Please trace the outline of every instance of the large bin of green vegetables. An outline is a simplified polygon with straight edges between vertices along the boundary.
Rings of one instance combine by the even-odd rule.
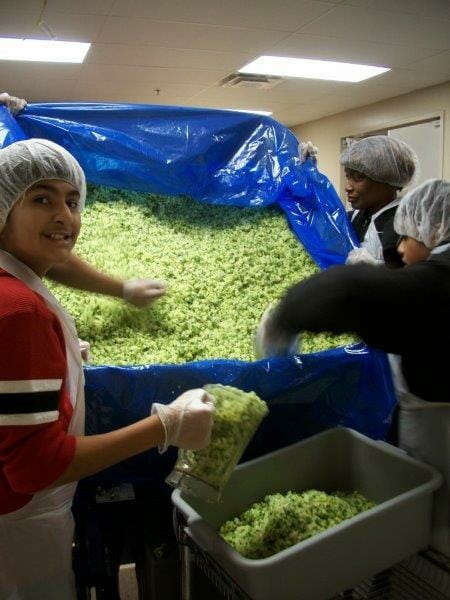
[[[162,327],[146,322],[142,313],[130,316],[130,308],[116,301],[107,320],[108,300],[78,297],[79,311],[87,313],[86,330],[77,323],[81,335],[92,342],[94,329],[111,331],[111,344],[96,357],[104,365],[86,369],[86,433],[95,434],[122,427],[148,415],[153,401],[169,402],[186,389],[216,382],[256,393],[269,404],[269,414],[244,458],[254,457],[333,426],[345,425],[377,439],[386,435],[395,398],[385,355],[358,345],[283,359],[252,362],[252,355],[238,351],[244,342],[251,348],[251,334],[258,321],[258,313],[297,277],[294,253],[302,246],[320,269],[343,262],[356,239],[339,198],[329,180],[309,161],[299,164],[298,141],[289,129],[267,117],[230,111],[163,106],[85,103],[63,104],[31,104],[15,118],[0,106],[0,148],[23,138],[44,137],[62,145],[80,161],[89,182],[100,187],[102,198],[88,206],[83,216],[87,244],[93,246],[101,240],[114,249],[96,266],[113,274],[119,251],[125,254],[124,276],[166,276],[173,284],[166,298],[154,306]],[[228,291],[228,276],[211,278],[211,261],[219,233],[233,221],[239,230],[258,220],[260,232],[265,233],[284,216],[293,234],[286,229],[273,231],[278,243],[271,245],[256,236],[253,225],[244,244],[256,252],[259,266],[272,257],[271,280],[262,272],[253,273],[252,255],[247,252],[247,267],[242,265],[240,247],[232,238],[228,245],[235,269],[230,277],[243,287],[265,278],[266,287],[243,307],[234,302],[241,292]],[[179,289],[187,294],[180,297],[189,311],[206,289],[220,305],[230,304],[224,335],[218,326],[210,336],[220,336],[234,351],[211,353],[209,344],[194,339],[190,332],[203,327],[196,313],[188,327],[179,326],[177,309],[171,304]],[[96,476],[108,482],[162,482],[176,458],[170,451],[160,458],[156,451],[148,451]],[[181,258],[164,256],[164,239],[139,235],[150,215],[171,225],[184,214],[183,203],[191,205],[190,219],[195,211],[195,238],[186,239],[185,225],[174,233],[180,238]],[[122,203],[122,191],[159,195],[158,202],[127,205],[113,224],[102,226],[102,214]],[[197,263],[205,266],[205,281],[192,280],[182,249],[184,243],[198,246]],[[164,348],[164,360],[133,360],[134,346]],[[230,329],[244,309],[247,316],[238,336]],[[147,251],[144,270],[137,272],[134,259],[143,254],[143,245]],[[161,264],[173,272],[154,273],[152,267],[159,255]],[[223,210],[223,220],[216,216],[214,230],[204,226]],[[177,288],[174,276],[187,279],[185,285]],[[128,352],[118,361],[119,349],[127,344]],[[172,334],[176,353],[166,344]],[[217,294],[218,288],[225,288],[225,299]],[[285,265],[289,265],[291,279],[287,279]],[[245,220],[236,217],[241,208]],[[215,319],[215,306],[209,309]]]
[[[187,519],[188,535],[254,600],[325,600],[427,546],[430,533],[432,494],[440,485],[442,478],[434,469],[409,457],[403,452],[382,442],[376,442],[350,429],[333,428],[300,442],[238,466],[225,489],[220,505],[213,505],[175,490],[172,495],[173,504]],[[266,558],[257,560],[244,558],[218,534],[222,524],[244,512],[251,504],[261,501],[268,494],[302,491],[311,488],[331,493],[337,490],[348,492],[358,491],[376,506]]]

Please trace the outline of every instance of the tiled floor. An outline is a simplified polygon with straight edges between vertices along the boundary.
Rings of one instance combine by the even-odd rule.
[[[138,590],[134,564],[130,564],[126,565],[121,565],[120,570],[119,579],[121,600],[138,600]]]
[[[134,564],[127,564],[120,567],[119,579],[120,591],[121,600],[138,600],[138,590]],[[91,595],[91,600],[96,600],[95,590],[92,590]]]

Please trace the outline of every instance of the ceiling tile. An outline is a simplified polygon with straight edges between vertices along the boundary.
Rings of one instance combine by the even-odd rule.
[[[42,81],[57,81],[67,79],[77,79],[82,67],[78,64],[55,63],[7,61],[0,61],[0,79],[2,87],[5,79],[12,80],[18,84],[25,80],[35,82]],[[13,89],[9,90],[16,95]]]
[[[14,91],[14,95],[26,99],[29,103],[34,102],[65,101],[69,100],[76,84],[75,80],[67,80],[63,79],[55,80],[33,80],[23,81],[18,83],[12,80],[2,80],[2,84],[5,84],[5,88]]]
[[[100,32],[106,17],[101,15],[81,15],[76,14],[68,15],[63,13],[55,12],[45,17],[45,23],[48,25],[59,40],[77,41],[84,42],[95,42]],[[42,31],[40,37],[46,36]]]
[[[442,83],[448,80],[448,75],[444,73],[438,73],[420,69],[404,69],[396,68],[377,77],[378,83],[389,86],[389,85],[408,86],[414,85],[414,89],[435,85]]]
[[[165,21],[215,25],[269,29],[291,32],[330,10],[333,5],[317,0],[282,0],[278,3],[271,0],[248,0],[244,2],[240,0],[215,1],[195,0],[171,0],[171,2],[148,2],[148,0],[136,0],[127,16]],[[111,14],[119,7],[119,14],[123,14],[121,7],[116,3]]]
[[[15,0],[14,3],[9,3],[8,8],[12,8],[16,11],[34,13],[38,16],[43,6],[43,0]]]
[[[99,65],[87,64],[82,67],[80,80],[87,83],[96,81],[101,82],[108,81],[115,82],[120,81],[122,85],[131,85],[138,83],[145,85],[149,82],[191,84],[211,85],[223,78],[228,72],[224,71],[182,69],[151,67],[131,66]]]
[[[86,99],[97,97],[101,97],[104,101],[110,100],[116,102],[119,97],[124,101],[130,102],[137,101],[136,98],[144,96],[148,97],[163,103],[167,98],[167,102],[173,96],[188,98],[205,89],[205,86],[192,84],[184,84],[166,83],[162,84],[158,81],[150,82],[137,82],[128,85],[124,85],[119,81],[106,81],[100,82],[79,80],[76,84],[75,92],[78,93]]]
[[[116,16],[130,17],[134,11],[135,0],[114,0],[113,5],[110,12],[111,15]]]
[[[369,8],[390,12],[402,12],[406,14],[416,14],[441,18],[450,18],[450,2],[446,0],[362,0],[344,0],[343,4],[360,7]]]
[[[396,66],[404,66],[413,60],[418,60],[429,56],[437,51],[421,48],[414,45],[404,46],[389,44],[380,44],[363,40],[343,39],[303,34],[294,34],[274,45],[271,51],[276,55],[325,60],[339,61],[391,67]]]
[[[388,12],[341,5],[302,28],[302,32],[318,35],[345,39],[373,41],[381,44],[385,43],[395,45],[420,46],[433,49],[448,49],[450,45],[449,24],[448,19],[441,19],[403,13]]]
[[[84,102],[111,102],[118,103],[167,105],[180,106],[182,105],[187,96],[183,96],[176,93],[168,92],[161,96],[155,96],[152,92],[146,93],[145,91],[135,92],[131,95],[126,90],[122,89],[113,90],[109,91],[106,97],[105,92],[102,88],[86,89],[75,88],[72,94],[71,100],[75,102],[79,101]]]
[[[44,15],[44,21],[50,28],[55,35],[57,39],[71,41],[91,42],[95,41],[106,18],[100,15],[90,15],[88,19],[85,15],[79,15],[75,14],[69,15],[58,12],[53,12],[52,14]],[[19,12],[9,9],[7,10],[0,10],[0,35],[11,37],[18,37],[40,39],[48,40],[49,35],[37,25],[38,13]]]
[[[303,104],[314,100],[324,94],[331,94],[337,89],[348,86],[348,84],[343,82],[332,82],[302,79],[288,80],[269,90],[257,89],[245,87],[229,87],[211,86],[207,91],[208,97],[215,100],[223,99],[227,102],[233,101],[270,102],[276,102],[293,103],[298,102]]]
[[[96,43],[90,50],[85,63],[96,64],[128,65],[198,69],[210,69],[215,70],[219,67],[227,71],[236,70],[253,59],[254,55],[246,53],[232,53],[187,49],[157,47],[140,44],[104,44]]]
[[[284,110],[289,107],[296,106],[290,103],[284,103],[264,101],[239,99],[210,97],[207,89],[206,91],[189,99],[186,103],[186,105],[208,108],[214,108],[236,110],[258,110],[265,111]]]
[[[285,37],[285,32],[270,30],[246,29],[226,27],[185,24],[179,23],[163,23],[144,19],[108,17],[98,41],[105,43],[121,43],[144,44],[163,47],[189,49],[196,49],[227,52],[260,52],[269,45],[276,43]]]
[[[276,119],[283,123],[287,126],[290,127],[318,119],[328,112],[331,109],[327,109],[314,105],[308,105],[304,106],[300,105],[298,106],[278,111],[272,116]]]
[[[55,12],[62,12],[68,14],[95,14],[104,15],[109,14],[116,0],[47,0],[47,4],[43,13],[43,18]],[[44,0],[15,0],[9,3],[9,8],[14,9],[14,11],[31,13],[35,15],[35,20],[40,15],[44,4]]]
[[[450,77],[450,50],[445,52],[441,53],[425,59],[413,62],[408,66],[412,69],[416,70],[443,73]]]
[[[43,17],[44,21],[48,15],[52,15],[56,12],[68,14],[101,15],[108,15],[110,12],[114,4],[114,0],[48,0],[46,9],[45,9]]]
[[[30,13],[15,12],[8,10],[0,9],[0,35],[8,37],[30,37],[36,27],[36,14]]]

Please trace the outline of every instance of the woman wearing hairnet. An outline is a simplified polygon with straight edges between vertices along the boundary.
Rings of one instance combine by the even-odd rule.
[[[73,526],[71,507],[76,481],[149,448],[159,446],[162,451],[169,445],[190,448],[204,447],[209,441],[213,415],[211,397],[202,390],[188,390],[169,405],[153,404],[152,415],[123,429],[100,435],[84,437],[84,381],[77,335],[73,321],[45,286],[42,278],[54,264],[67,260],[78,237],[86,191],[84,173],[74,157],[61,147],[47,140],[33,139],[14,143],[0,152],[0,600],[74,600],[75,593],[71,561]]]
[[[353,209],[349,215],[362,247],[351,250],[347,258],[347,264],[356,264],[360,262],[372,264],[385,264],[390,267],[395,268],[404,266],[396,249],[399,239],[393,227],[395,214],[400,201],[397,197],[397,192],[410,183],[418,168],[418,159],[412,148],[402,141],[383,135],[366,138],[353,143],[341,155],[340,162],[345,168],[346,183],[345,188],[347,198]]]
[[[148,278],[134,279],[122,281],[99,271],[81,259],[76,254],[72,254],[65,262],[53,265],[47,274],[47,276],[57,282],[74,288],[124,299],[138,308],[143,308],[149,305],[164,294],[167,286],[164,282]],[[27,106],[27,102],[23,99],[5,93],[0,93],[0,104],[5,105],[14,117]]]
[[[360,265],[335,266],[293,286],[275,308],[264,316],[258,330],[255,342],[260,354],[268,356],[295,353],[298,348],[298,335],[300,331],[344,333],[353,331],[369,345],[398,356],[393,371],[400,406],[399,425],[399,445],[412,455],[436,466],[444,476],[446,483],[437,496],[432,545],[450,557],[450,389],[448,371],[449,366],[450,312],[450,181],[429,180],[404,196],[397,209],[394,226],[401,239],[398,250],[406,265],[403,269],[392,270],[384,266]]]

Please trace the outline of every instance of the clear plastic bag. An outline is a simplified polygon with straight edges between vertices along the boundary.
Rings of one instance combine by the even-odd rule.
[[[217,384],[204,385],[204,389],[214,397],[215,410],[214,421],[210,443],[207,448],[200,450],[179,450],[178,459],[173,470],[165,481],[175,487],[182,489],[186,493],[200,497],[205,500],[213,502],[219,501],[223,490],[245,449],[268,411],[267,405],[253,392],[245,392],[234,387]]]

